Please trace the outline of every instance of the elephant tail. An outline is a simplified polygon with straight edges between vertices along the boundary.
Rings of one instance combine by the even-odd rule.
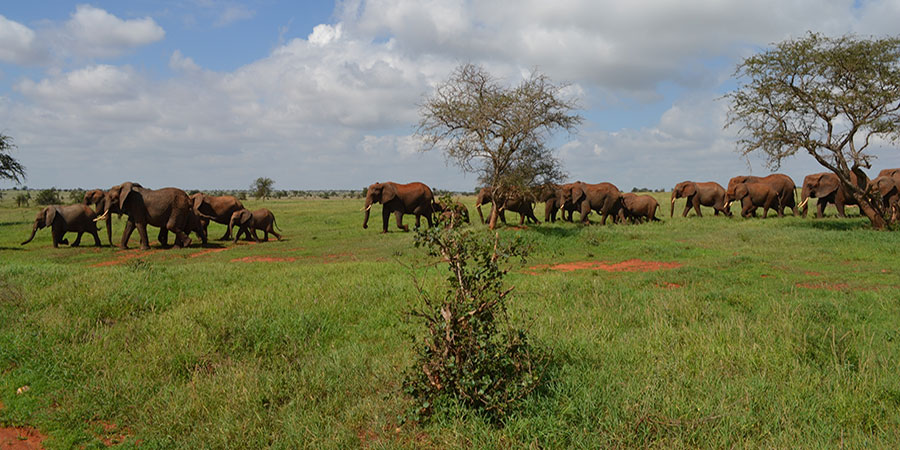
[[[273,215],[273,226],[279,230],[277,231],[283,231],[277,224],[276,220],[275,219]]]

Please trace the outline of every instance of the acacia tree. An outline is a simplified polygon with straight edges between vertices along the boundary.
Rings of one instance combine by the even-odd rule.
[[[8,179],[16,181],[16,183],[20,183],[25,177],[25,173],[24,166],[7,153],[16,147],[11,137],[0,133],[0,179]]]
[[[738,89],[726,95],[731,103],[726,126],[739,126],[738,147],[744,156],[754,152],[765,154],[769,167],[778,168],[784,159],[804,150],[824,167],[836,174],[876,229],[885,229],[889,223],[883,207],[867,189],[867,178],[861,168],[871,168],[870,143],[886,139],[895,142],[900,136],[900,40],[894,37],[865,39],[850,35],[833,38],[810,32],[806,37],[779,43],[774,48],[747,58],[737,66],[735,74],[740,83]],[[857,183],[851,182],[851,173],[857,174]]]
[[[444,149],[445,157],[467,172],[480,174],[479,180],[491,187],[493,199],[502,199],[515,188],[529,188],[545,182],[559,181],[562,177],[561,166],[545,143],[554,132],[560,130],[572,131],[582,120],[581,116],[572,113],[577,104],[563,94],[564,85],[556,85],[546,76],[535,71],[516,87],[506,87],[482,67],[472,64],[462,64],[456,68],[447,80],[437,86],[436,91],[421,107],[421,117],[416,134],[424,140],[424,151],[439,147]],[[498,201],[493,201],[489,228],[495,228],[498,214]]]
[[[258,199],[266,199],[272,195],[272,189],[274,182],[272,179],[265,177],[258,178],[251,184],[250,189],[253,193],[254,196]]]

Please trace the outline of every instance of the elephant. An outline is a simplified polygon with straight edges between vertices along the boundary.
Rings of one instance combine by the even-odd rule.
[[[30,237],[20,245],[25,245],[33,240],[37,230],[47,227],[51,227],[53,247],[57,249],[59,244],[68,244],[68,240],[64,238],[65,232],[77,232],[77,236],[71,247],[79,246],[83,233],[88,233],[93,236],[96,246],[101,246],[95,221],[96,213],[88,206],[81,204],[73,205],[51,205],[38,212],[35,219]]]
[[[106,191],[99,189],[93,189],[86,192],[82,204],[87,205],[93,205],[95,213],[100,216],[104,209]],[[112,245],[112,216],[106,216],[106,227],[108,242],[111,247]],[[114,204],[112,212],[120,214],[122,212],[118,210],[118,206]]]
[[[416,218],[416,227],[420,227],[422,215],[426,218],[430,228],[434,224],[432,219],[434,198],[431,188],[420,182],[415,182],[407,184],[399,184],[392,182],[370,184],[367,190],[365,206],[365,216],[363,225],[364,229],[368,228],[368,222],[370,210],[374,203],[379,203],[383,205],[382,211],[383,221],[383,233],[387,233],[390,213],[395,213],[397,227],[405,231],[409,231],[409,227],[402,224],[402,215],[407,214],[414,214]]]
[[[465,205],[457,201],[454,202],[446,206],[440,201],[435,201],[433,205],[433,209],[435,213],[440,213],[443,220],[448,222],[452,219],[455,223],[461,221],[465,223],[470,223],[470,218],[468,210]]]
[[[257,242],[261,242],[255,230],[262,230],[264,233],[264,240],[268,242],[268,234],[272,234],[279,240],[283,239],[281,235],[275,231],[276,221],[273,213],[265,208],[252,211],[245,209],[233,212],[228,225],[230,230],[236,223],[239,227],[234,237],[234,243],[237,243],[241,235],[245,234],[247,239],[253,238]]]
[[[875,191],[879,193],[882,200],[882,204],[885,210],[891,210],[891,221],[893,222],[900,218],[900,184],[893,176],[880,175],[869,182],[868,191]]]
[[[839,217],[845,217],[845,205],[858,205],[857,200],[850,194],[840,181],[837,175],[831,172],[823,172],[805,176],[801,190],[801,202],[798,206],[801,210],[802,218],[807,216],[809,198],[817,198],[817,206],[816,217],[821,219],[824,215],[824,210],[828,203],[833,203],[837,210]],[[851,182],[856,184],[858,178],[855,173],[851,172]]]
[[[194,214],[191,201],[187,194],[181,189],[170,187],[154,190],[145,188],[137,183],[127,182],[113,187],[104,193],[104,214],[93,220],[97,221],[106,219],[109,223],[109,213],[127,214],[128,218],[119,247],[124,250],[132,233],[137,227],[141,241],[141,249],[145,250],[150,248],[146,227],[150,225],[160,228],[160,245],[168,248],[167,237],[169,230],[176,235],[175,246],[188,247],[192,241],[187,234],[190,230],[191,214]]]
[[[779,213],[779,217],[783,217],[785,207],[791,208],[794,216],[798,216],[798,210],[795,198],[795,184],[789,176],[782,174],[772,174],[765,177],[745,176],[737,176],[730,179],[726,193],[726,209],[730,209],[730,204],[737,199],[735,196],[735,189],[737,185],[748,183],[762,183],[771,186],[778,196],[778,200],[775,206]]]
[[[615,219],[622,206],[622,195],[616,186],[610,183],[589,184],[578,181],[569,185],[565,185],[560,189],[559,202],[563,205],[571,203],[580,211],[582,224],[589,224],[588,216],[592,209],[602,214],[601,223],[605,225],[607,218],[611,213]]]
[[[755,211],[757,207],[764,207],[763,218],[767,217],[768,210],[771,208],[775,209],[779,217],[783,216],[782,212],[778,208],[779,194],[771,185],[764,183],[737,183],[734,189],[734,200],[742,202],[742,209],[741,216],[745,218],[755,215]]]
[[[619,217],[622,222],[629,219],[633,222],[641,223],[645,220],[656,221],[661,221],[655,215],[659,205],[657,200],[653,197],[649,195],[638,195],[631,193],[624,193],[622,196],[622,207],[619,212]]]
[[[557,213],[560,209],[559,197],[558,192],[560,186],[556,184],[546,184],[541,186],[538,192],[538,201],[545,203],[545,222],[555,222]]]
[[[196,193],[189,196],[196,214],[212,217],[209,221],[200,217],[201,226],[203,227],[203,234],[205,235],[210,220],[219,224],[228,225],[234,212],[245,208],[242,204],[235,196],[212,196],[201,193]],[[231,230],[228,226],[224,235],[218,240],[231,240]]]
[[[686,198],[686,202],[682,216],[686,218],[691,208],[693,208],[698,217],[702,217],[700,206],[713,207],[715,216],[721,212],[727,216],[731,216],[731,211],[725,208],[725,189],[719,184],[715,182],[702,182],[684,181],[676,185],[672,192],[671,199],[670,218],[674,213],[674,208],[676,199],[681,198]]]
[[[900,168],[894,168],[890,169],[884,169],[879,172],[878,176],[888,176],[894,179],[900,184]]]
[[[498,216],[503,223],[506,224],[505,211],[510,211],[518,213],[520,217],[519,225],[523,225],[526,218],[531,223],[541,223],[534,215],[533,204],[528,193],[512,192],[506,195],[506,200],[499,202]],[[476,207],[483,225],[485,221],[480,205],[487,203],[494,203],[490,186],[480,189],[476,198]]]

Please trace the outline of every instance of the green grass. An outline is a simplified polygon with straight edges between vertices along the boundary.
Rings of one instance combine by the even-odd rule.
[[[123,252],[109,247],[51,248],[49,229],[41,230],[33,242],[22,247],[37,207],[14,208],[11,195],[4,195],[0,211],[0,425],[31,425],[49,434],[48,448],[103,447],[100,438],[125,433],[125,445],[144,448],[451,447],[838,447],[897,447],[900,443],[900,277],[897,262],[900,234],[871,231],[862,217],[820,219],[679,218],[670,219],[640,226],[551,224],[499,231],[504,236],[521,235],[535,246],[528,263],[515,266],[506,280],[516,287],[511,312],[530,327],[535,340],[554,354],[546,391],[532,398],[500,429],[463,410],[445,411],[423,426],[397,423],[409,402],[401,395],[400,374],[412,358],[410,335],[417,331],[403,316],[417,301],[412,275],[423,277],[426,285],[439,290],[444,269],[421,269],[425,251],[412,247],[412,233],[380,234],[380,207],[376,206],[368,230],[362,230],[362,200],[299,199],[244,203],[273,210],[286,239],[260,244],[214,242],[213,247]],[[680,267],[652,272],[556,271],[546,265],[585,261],[619,262],[633,260],[680,263]],[[220,237],[225,227],[213,223],[210,236]],[[658,193],[659,202],[668,209],[668,196]],[[123,223],[119,218],[113,236],[117,239]],[[264,256],[276,261],[240,261]],[[117,432],[105,431],[104,424],[115,424]],[[23,384],[31,391],[15,395]],[[135,232],[129,246],[139,245]]]

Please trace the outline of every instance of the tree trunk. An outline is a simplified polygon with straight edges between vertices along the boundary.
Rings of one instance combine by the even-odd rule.
[[[871,200],[866,196],[862,196],[854,192],[853,197],[857,200],[861,213],[865,215],[869,220],[874,230],[887,230],[888,224],[887,220],[884,217],[879,208],[872,204]]]
[[[489,230],[495,230],[499,213],[496,200],[492,202],[491,213],[489,223]]]

